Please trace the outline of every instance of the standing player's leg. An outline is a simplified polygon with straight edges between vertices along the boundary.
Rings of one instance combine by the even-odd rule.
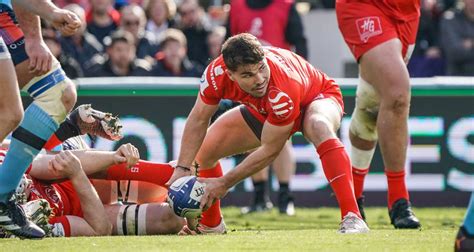
[[[373,87],[360,77],[360,82],[357,88],[356,97],[356,104],[351,119],[349,134],[351,145],[351,151],[350,155],[352,163],[352,172],[354,184],[354,191],[362,217],[365,221],[365,213],[363,207],[364,203],[363,188],[365,178],[369,171],[369,167],[374,154],[378,137],[377,134],[376,123],[379,104],[379,99],[377,94]]]
[[[220,159],[234,154],[242,153],[260,146],[260,141],[244,119],[239,106],[228,111],[218,118],[210,127],[201,147],[196,156],[196,162],[200,165],[199,172],[199,177],[218,177],[222,176],[222,169],[219,162]],[[204,212],[200,224],[202,228],[201,232],[225,232],[225,227],[221,218],[220,203],[218,199],[208,210]]]
[[[20,178],[35,157],[43,147],[52,134],[58,129],[60,123],[64,120],[67,113],[73,106],[76,99],[76,95],[74,85],[65,75],[57,61],[54,62],[52,70],[46,74],[38,77],[32,77],[28,70],[28,60],[21,63],[16,66],[17,76],[29,76],[33,78],[25,85],[25,89],[34,100],[25,112],[24,118],[21,124],[13,133],[9,151],[4,161],[2,168],[5,175],[0,178],[0,183],[2,186],[0,192],[0,200],[6,200],[18,184]],[[26,83],[19,83],[22,86]]]
[[[2,69],[2,73],[0,77],[0,90],[1,88],[0,97],[0,144],[5,139],[7,135],[15,129],[20,123],[23,116],[23,108],[21,103],[15,71],[10,55],[6,46],[2,38],[0,36],[0,69]]]
[[[0,36],[0,69],[2,69],[2,73],[0,77],[0,107],[0,116],[2,120],[0,124],[0,140],[2,141],[13,129],[17,127],[21,120],[22,114],[22,107],[18,90],[14,67],[11,60],[10,55],[6,47],[2,38]],[[42,238],[45,234],[41,229],[26,219],[24,213],[17,204],[11,200],[11,191],[15,189],[21,178],[22,174],[17,174],[19,177],[15,184],[11,184],[9,180],[11,177],[8,170],[3,163],[0,167],[0,192],[4,192],[0,200],[0,226],[18,236],[26,238]]]
[[[268,182],[269,178],[269,168],[268,166],[251,176],[252,181],[253,185],[253,192],[254,196],[253,201],[250,206],[246,206],[241,209],[241,214],[247,214],[255,212],[259,212],[268,211],[273,208],[273,204],[271,201],[269,194]]]
[[[474,191],[471,195],[469,204],[464,221],[459,230],[455,242],[455,251],[458,252],[470,251],[474,251]]]
[[[360,77],[375,88],[380,100],[379,111],[377,118],[377,130],[379,138],[379,142],[385,166],[385,170],[388,182],[388,204],[391,221],[396,228],[418,228],[420,223],[411,210],[408,192],[405,183],[405,165],[407,152],[408,138],[408,118],[410,102],[410,87],[408,71],[401,53],[402,51],[402,42],[398,39],[391,39],[367,51],[360,59]]]
[[[359,212],[354,194],[351,169],[351,163],[342,143],[337,137],[336,132],[339,127],[342,116],[342,109],[335,100],[328,98],[313,101],[306,110],[303,121],[303,133],[308,140],[315,146],[320,157],[326,177],[335,194],[340,207],[342,220],[339,233],[364,233],[369,231],[368,227],[362,219]]]

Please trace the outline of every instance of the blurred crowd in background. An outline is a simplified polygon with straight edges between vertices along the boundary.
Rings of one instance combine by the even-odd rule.
[[[53,53],[59,60],[70,78],[114,76],[158,76],[199,77],[208,63],[219,55],[221,46],[227,36],[231,36],[228,32],[228,18],[233,1],[211,0],[203,1],[191,0],[53,0],[57,5],[75,12],[83,20],[83,27],[76,35],[67,38],[61,37],[46,23],[42,22],[44,39]],[[426,77],[447,75],[464,76],[474,76],[474,0],[422,0],[421,16],[417,42],[409,66],[411,77]],[[334,0],[295,1],[294,6],[300,15],[322,8],[334,8]]]

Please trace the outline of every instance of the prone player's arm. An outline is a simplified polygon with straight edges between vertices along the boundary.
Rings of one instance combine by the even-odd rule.
[[[55,160],[52,160],[50,168],[53,172],[61,174],[65,176],[71,181],[74,188],[80,201],[81,207],[83,214],[83,218],[90,228],[89,230],[85,229],[81,230],[83,232],[76,232],[79,230],[74,230],[74,226],[71,224],[71,235],[80,236],[86,236],[109,235],[111,234],[112,226],[108,219],[105,209],[97,193],[82,169],[79,159],[69,151],[65,151],[55,156]]]
[[[130,167],[136,164],[139,160],[140,156],[137,148],[131,144],[123,144],[115,151],[82,150],[72,151],[72,152],[81,162],[84,172],[88,176],[106,171],[111,165],[119,164],[123,163]],[[29,171],[29,175],[39,180],[52,181],[67,178],[60,174],[53,173],[48,167],[49,163],[54,159],[54,155],[45,154],[47,155],[40,155],[33,161],[31,170]]]

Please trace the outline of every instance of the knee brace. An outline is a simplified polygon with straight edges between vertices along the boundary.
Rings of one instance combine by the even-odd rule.
[[[120,207],[117,217],[116,226],[117,231],[117,235],[146,235],[146,217],[148,204],[134,204],[130,205],[124,205]]]
[[[53,61],[53,65],[51,71],[44,75],[35,77],[29,81],[27,85],[22,89],[25,91],[34,99],[34,103],[50,115],[53,120],[59,124],[64,121],[67,114],[66,109],[61,100],[63,92],[68,86],[67,78],[58,61]]]
[[[360,79],[360,83],[357,88],[356,95],[356,104],[351,120],[350,128],[350,132],[362,139],[369,141],[376,141],[378,138],[376,127],[376,123],[379,107],[380,101],[375,89],[371,85],[361,78]]]

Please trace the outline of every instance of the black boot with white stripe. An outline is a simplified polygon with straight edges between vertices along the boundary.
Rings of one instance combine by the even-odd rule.
[[[24,210],[13,200],[11,200],[5,203],[0,201],[0,227],[4,230],[20,238],[35,239],[40,239],[45,236],[45,232],[35,224],[26,218]]]

